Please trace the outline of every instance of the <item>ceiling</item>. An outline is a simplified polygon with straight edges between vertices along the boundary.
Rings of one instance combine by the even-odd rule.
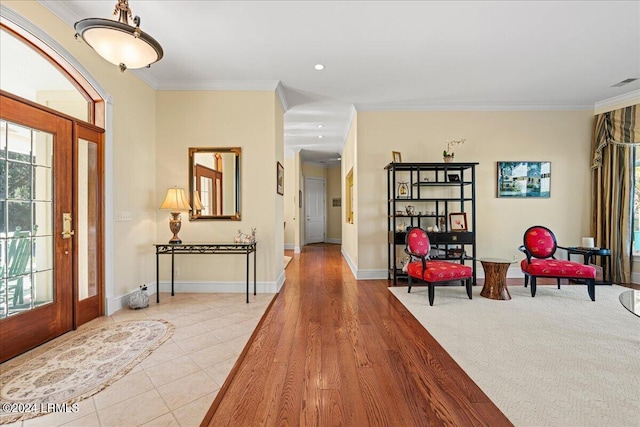
[[[640,80],[618,87],[611,86],[628,78],[640,78],[640,1],[203,1],[171,1],[129,0],[132,12],[141,17],[141,28],[161,43],[165,57],[149,69],[133,71],[156,89],[254,89],[278,87],[288,109],[285,115],[285,153],[301,150],[304,159],[331,165],[339,156],[355,111],[390,110],[454,110],[593,109],[597,103],[640,93]],[[72,26],[78,20],[89,17],[111,18],[116,0],[39,1]],[[324,64],[324,71],[315,71],[314,64]]]

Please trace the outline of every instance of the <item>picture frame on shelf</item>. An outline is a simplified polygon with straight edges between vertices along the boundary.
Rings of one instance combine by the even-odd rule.
[[[450,231],[455,232],[464,232],[468,231],[466,212],[458,212],[454,213],[449,213],[449,227]]]
[[[512,198],[550,198],[551,161],[499,161],[497,164],[497,197]]]
[[[282,195],[284,195],[284,168],[282,164],[278,161],[277,164],[277,184],[276,188],[277,190],[277,194]]]
[[[402,157],[400,152],[396,151],[393,151],[391,152],[392,156],[392,163],[402,163]]]
[[[461,177],[457,174],[448,174],[447,176],[448,182],[455,182],[457,183],[461,181],[460,178]]]

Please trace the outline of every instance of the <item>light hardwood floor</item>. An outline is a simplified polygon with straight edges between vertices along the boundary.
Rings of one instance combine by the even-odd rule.
[[[439,425],[476,426],[503,426],[512,424],[442,348],[388,291],[389,280],[356,281],[340,253],[340,245],[308,245],[287,267],[285,285],[259,326],[212,405],[202,425],[217,426],[294,426],[313,425],[340,426],[432,426]]]

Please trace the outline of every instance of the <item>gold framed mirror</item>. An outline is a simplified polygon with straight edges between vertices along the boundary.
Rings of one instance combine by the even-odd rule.
[[[192,209],[189,216],[191,220],[241,220],[241,147],[189,147],[189,196]]]

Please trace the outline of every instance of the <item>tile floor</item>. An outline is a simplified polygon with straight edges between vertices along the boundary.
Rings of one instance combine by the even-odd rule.
[[[172,323],[175,328],[173,336],[118,381],[91,397],[80,402],[78,413],[50,414],[8,425],[28,427],[45,426],[119,427],[132,426],[195,426],[199,425],[274,295],[262,294],[251,296],[249,305],[244,302],[245,294],[204,294],[185,293],[172,296],[162,293],[160,305],[153,303],[147,308],[140,310],[123,309],[110,316],[97,319],[82,327],[82,329],[106,322],[143,318],[163,319]],[[50,348],[50,343],[19,357],[30,357]],[[6,364],[15,363],[16,358]]]

